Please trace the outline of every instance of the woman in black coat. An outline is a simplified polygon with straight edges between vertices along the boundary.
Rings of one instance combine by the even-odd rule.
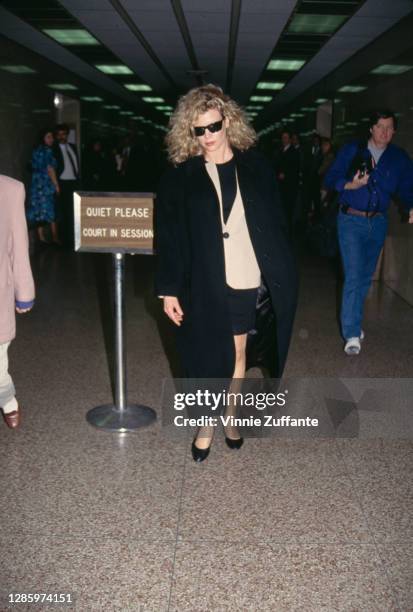
[[[170,122],[170,128],[166,141],[170,160],[174,164],[164,176],[158,190],[156,211],[157,259],[156,292],[163,300],[165,313],[177,327],[177,342],[185,377],[243,379],[247,366],[260,365],[273,377],[281,376],[287,355],[296,305],[296,270],[286,230],[274,173],[265,158],[252,148],[257,137],[240,108],[216,86],[208,85],[192,90],[181,98]],[[201,427],[192,445],[193,460],[202,461],[208,455],[214,427]],[[228,427],[224,430],[229,448],[240,448],[243,441],[235,428]],[[274,321],[272,328],[262,320],[256,325],[256,305]],[[265,329],[267,337],[260,337],[259,329]],[[254,357],[249,358],[248,347]]]

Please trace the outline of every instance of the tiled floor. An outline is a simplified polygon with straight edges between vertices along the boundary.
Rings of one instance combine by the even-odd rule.
[[[128,257],[126,281],[129,398],[157,409],[159,417],[155,425],[132,434],[109,434],[92,428],[84,419],[88,409],[111,400],[112,328],[110,306],[110,256],[80,254],[51,251],[40,252],[33,259],[38,295],[35,311],[19,320],[18,337],[10,349],[11,367],[23,412],[23,426],[15,432],[0,426],[1,489],[0,572],[0,611],[8,609],[7,592],[73,593],[75,604],[66,608],[82,611],[143,611],[348,612],[413,611],[412,435],[374,437],[374,427],[364,439],[293,439],[283,438],[247,439],[241,451],[229,451],[219,431],[208,460],[199,466],[190,457],[190,435],[171,437],[160,421],[161,385],[174,363],[172,339],[151,289],[152,259],[145,257]],[[413,309],[382,284],[375,284],[369,296],[365,321],[366,338],[360,357],[345,357],[336,322],[337,282],[324,261],[307,260],[303,266],[300,301],[287,370],[289,377],[392,378],[394,388],[409,389],[393,379],[412,377]],[[20,604],[10,610],[49,610],[57,607]]]

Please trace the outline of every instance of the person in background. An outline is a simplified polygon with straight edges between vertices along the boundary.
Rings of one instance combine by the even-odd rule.
[[[41,131],[38,144],[33,151],[31,161],[31,166],[32,174],[30,196],[30,205],[27,212],[27,217],[30,224],[37,226],[37,232],[40,243],[45,244],[49,242],[45,235],[45,226],[50,225],[51,232],[53,243],[60,244],[56,220],[56,206],[55,197],[60,190],[56,175],[56,169],[57,163],[52,150],[54,140],[52,131],[46,128]]]
[[[283,130],[281,134],[281,147],[278,153],[276,164],[276,169],[279,188],[282,202],[286,218],[288,222],[290,237],[292,234],[296,210],[297,199],[299,188],[300,166],[300,155],[297,149],[293,145],[291,139],[291,133],[287,130]]]
[[[82,176],[83,178],[83,188],[92,191],[104,191],[110,181],[110,176],[111,172],[110,163],[106,156],[101,139],[96,139],[92,141],[85,154]]]
[[[295,133],[292,133],[291,138],[291,143],[294,148],[297,152],[299,157],[299,180],[298,195],[296,203],[296,209],[295,218],[296,226],[299,225],[300,230],[305,224],[303,224],[304,207],[302,191],[304,159],[303,150],[299,134]]]
[[[300,183],[302,178],[303,153],[302,149],[299,135],[296,133],[292,133],[291,138],[291,143],[294,149],[298,152],[299,156],[300,174]]]
[[[34,283],[30,265],[28,246],[28,237],[24,206],[25,196],[24,187],[22,183],[6,176],[0,174],[0,284],[1,288],[0,311],[0,403],[6,424],[13,429],[19,426],[21,418],[19,406],[16,399],[13,381],[8,371],[8,350],[10,343],[14,338],[16,329],[15,312],[20,313],[28,312],[33,307],[35,294]]]
[[[300,142],[299,135],[296,133],[292,133],[291,136],[291,143],[293,147],[297,150],[300,150],[301,144],[300,146]]]
[[[110,172],[111,181],[110,182],[110,191],[121,191],[122,187],[122,162],[121,147],[118,145],[111,147],[110,156],[109,158],[111,171]]]
[[[120,172],[122,179],[122,190],[131,192],[136,190],[136,182],[137,182],[140,169],[139,156],[140,152],[137,146],[136,146],[134,137],[130,134],[124,137],[121,148],[122,163]]]
[[[322,161],[321,138],[316,132],[312,136],[310,145],[304,156],[303,183],[303,195],[305,202],[306,217],[316,218],[319,216],[320,208],[320,182],[319,169]]]
[[[344,352],[349,355],[359,355],[361,348],[361,341],[364,337],[362,322],[364,304],[386,236],[388,223],[387,214],[393,196],[397,195],[409,213],[409,223],[413,223],[413,164],[406,151],[391,143],[397,127],[397,120],[394,113],[387,109],[377,109],[371,113],[369,123],[369,133],[366,141],[353,141],[343,146],[327,172],[324,181],[327,188],[337,190],[339,199],[338,236],[344,272],[344,283],[341,308],[341,330],[345,341]]]
[[[320,179],[320,187],[321,207],[323,208],[328,202],[332,194],[331,190],[325,189],[324,182],[324,178],[329,168],[335,159],[335,155],[332,142],[330,138],[323,137],[321,140],[321,145],[322,157],[320,166],[318,172]]]
[[[58,219],[63,240],[66,245],[72,247],[74,242],[74,223],[73,194],[79,187],[79,161],[76,146],[68,141],[69,127],[65,124],[60,124],[56,126],[55,132],[57,141],[54,146],[53,150],[57,163],[57,174],[60,187],[60,195],[58,203]]]
[[[123,178],[123,186],[126,191],[127,188],[127,177],[129,174],[129,167],[130,159],[132,148],[131,139],[129,135],[125,136],[121,145],[121,160],[122,158],[120,173]]]

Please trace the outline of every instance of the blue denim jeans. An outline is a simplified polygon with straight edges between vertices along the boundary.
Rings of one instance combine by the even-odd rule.
[[[345,339],[352,337],[360,337],[364,303],[371,284],[371,280],[376,268],[377,262],[385,240],[388,222],[386,216],[378,215],[369,218],[346,214],[340,211],[337,224],[340,249],[344,272],[344,283],[341,310],[341,320],[342,334]]]

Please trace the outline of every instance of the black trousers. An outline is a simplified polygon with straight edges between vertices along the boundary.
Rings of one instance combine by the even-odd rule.
[[[60,195],[56,198],[57,212],[57,218],[59,226],[60,237],[64,244],[72,248],[74,245],[74,214],[73,193],[80,188],[79,180],[60,180],[59,182],[60,188]]]

